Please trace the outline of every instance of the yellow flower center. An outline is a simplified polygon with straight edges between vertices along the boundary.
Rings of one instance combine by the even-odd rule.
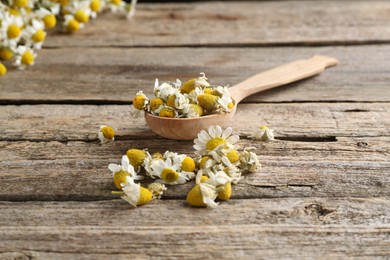
[[[175,107],[175,105],[176,95],[173,95],[169,96],[167,101],[167,105],[171,107]]]
[[[126,153],[130,163],[134,168],[137,171],[142,164],[146,156],[145,151],[137,149],[129,149]]]
[[[207,142],[206,146],[207,150],[211,151],[213,150],[220,145],[222,145],[226,144],[226,140],[222,138],[218,137],[217,138],[213,138]]]
[[[119,171],[114,173],[114,181],[115,185],[118,189],[122,189],[121,185],[120,184],[125,182],[126,180],[126,176],[130,176],[131,175],[127,172],[122,170]]]
[[[32,40],[36,43],[43,42],[45,40],[46,34],[42,29],[38,29],[40,30],[37,30],[35,34],[32,36]]]
[[[153,154],[152,157],[154,159],[162,158],[163,156],[161,153],[157,152]]]
[[[204,169],[206,165],[207,161],[211,159],[209,156],[206,156],[202,157],[202,158],[199,163],[199,168]]]
[[[106,126],[104,127],[100,130],[103,134],[103,136],[107,139],[112,140],[113,137],[114,139],[115,133],[114,129],[108,126]]]
[[[19,10],[14,8],[10,8],[9,11],[10,14],[14,16],[19,16],[20,14]]]
[[[203,95],[199,95],[197,99],[200,106],[201,106],[206,110],[209,112],[215,110],[218,97],[215,96],[210,94],[201,94]]]
[[[209,94],[213,94],[213,90],[210,88],[205,88],[204,91],[204,93]]]
[[[227,183],[223,185],[224,186],[220,188],[218,194],[218,198],[225,201],[227,200],[231,197],[232,193],[232,189],[231,182],[227,182]]]
[[[266,130],[270,128],[267,126],[260,126],[259,129],[262,130]]]
[[[227,157],[231,163],[235,163],[235,162],[239,161],[240,157],[239,159],[239,155],[237,151],[233,150],[227,153]]]
[[[162,109],[161,110],[159,114],[159,116],[164,117],[174,118],[175,116],[176,115],[174,110],[170,108],[166,107]]]
[[[182,162],[181,167],[182,170],[188,172],[192,172],[194,171],[196,166],[195,167],[195,163],[193,159],[192,158],[187,156]]]
[[[60,3],[60,5],[64,6],[68,4],[69,2],[69,0],[59,0],[56,2]]]
[[[203,198],[201,190],[199,185],[197,185],[193,188],[192,188],[188,194],[186,199],[188,203],[192,206],[199,207],[204,207],[207,205],[203,202]]]
[[[144,96],[138,95],[140,96],[136,96],[133,100],[133,107],[139,110],[143,110],[143,109],[145,102],[146,98]]]
[[[21,33],[21,29],[18,25],[14,24],[12,24],[8,27],[7,34],[8,38],[11,39],[17,38],[20,34]]]
[[[194,104],[190,104],[190,105],[192,108],[196,113],[197,114],[200,116],[202,116],[204,114],[204,110],[203,109],[200,105]]]
[[[235,105],[231,102],[232,103],[229,103],[227,107],[229,108],[227,109],[232,109],[234,106]]]
[[[74,32],[78,31],[80,28],[80,23],[75,19],[71,19],[68,23],[66,27],[67,32],[71,33]]]
[[[209,180],[209,177],[207,176],[202,176],[200,180],[200,183],[203,183]]]
[[[99,0],[92,0],[90,4],[90,7],[92,11],[96,12],[100,10],[101,4]]]
[[[77,10],[74,15],[75,19],[79,22],[82,23],[87,23],[89,21],[89,17],[85,12],[81,10]]]
[[[169,168],[165,168],[162,172],[161,174],[161,178],[166,181],[171,183],[172,182],[176,181],[179,177],[179,174],[174,170]]]
[[[0,60],[10,60],[14,55],[14,54],[10,49],[6,48],[1,48],[0,51]]]
[[[28,0],[14,0],[13,6],[14,5],[16,7],[21,8],[25,7],[28,3]]]
[[[5,66],[1,63],[0,64],[0,76],[2,76],[6,74],[7,70]]]
[[[141,186],[140,187],[140,195],[137,204],[137,206],[146,204],[152,200],[153,195],[150,190],[145,188]]]
[[[43,19],[43,20],[45,27],[46,28],[51,29],[49,28],[54,28],[56,25],[56,21],[57,23],[56,17],[52,14],[48,14],[50,15],[46,15]]]
[[[187,94],[194,90],[195,88],[195,83],[197,79],[198,78],[193,78],[195,79],[192,79],[188,81],[183,84],[180,90],[183,93],[187,93]]]
[[[121,0],[111,0],[110,2],[115,5],[121,5],[119,4],[123,1]]]
[[[153,98],[152,100],[151,98],[150,105],[150,109],[153,111],[157,109],[162,105],[164,104],[164,101],[160,98]]]
[[[22,56],[21,59],[21,63],[27,65],[32,65],[34,62],[35,58],[33,54],[29,51],[25,51]]]

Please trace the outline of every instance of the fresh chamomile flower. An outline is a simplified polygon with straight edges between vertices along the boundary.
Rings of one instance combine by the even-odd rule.
[[[176,163],[174,164],[171,159],[172,158],[169,158],[165,160],[166,161],[160,160],[156,161],[152,166],[151,176],[160,178],[161,179],[157,181],[163,183],[172,185],[181,184],[185,183],[188,180],[194,177],[194,173],[190,172],[179,171],[181,165],[180,163]]]
[[[31,26],[27,26],[25,30],[23,32],[24,38],[26,39],[26,43],[29,44],[33,45],[34,49],[41,49],[43,43],[46,37],[46,33],[44,30],[45,27],[44,22],[34,19],[31,22]]]
[[[119,0],[108,0],[107,5],[110,10],[114,13],[120,11],[120,12],[124,12],[126,7],[126,5],[125,1]]]
[[[15,48],[5,47],[7,46],[3,46],[1,47],[0,48],[0,60],[7,61],[13,58],[14,56]]]
[[[115,132],[113,128],[109,126],[105,125],[101,125],[98,133],[98,137],[100,141],[102,144],[105,143],[112,141],[114,141],[115,137]]]
[[[34,65],[35,62],[36,54],[31,48],[21,45],[17,47],[16,52],[16,56],[15,60],[14,65],[18,67],[18,69],[24,69],[26,66],[30,66]]]
[[[73,1],[72,4],[68,5],[68,10],[73,14],[75,19],[80,23],[84,24],[89,22],[89,19],[91,15],[91,10],[89,5],[89,1]]]
[[[143,179],[143,176],[138,176],[133,167],[130,163],[128,158],[125,154],[123,157],[122,155],[121,165],[114,164],[110,164],[109,163],[108,168],[112,171],[114,179],[114,183],[119,190],[121,187],[121,183],[125,182],[126,177],[129,176],[135,180],[139,180]]]
[[[1,63],[0,64],[0,76],[2,76],[6,74],[7,70],[5,66]]]
[[[50,29],[55,27],[57,23],[57,19],[56,16],[59,12],[60,8],[60,5],[58,4],[54,4],[56,5],[53,5],[49,8],[41,7],[35,12],[36,18],[42,20],[43,24],[44,22],[45,29]]]
[[[148,188],[151,192],[153,197],[153,199],[160,199],[163,194],[163,192],[167,190],[166,186],[164,184],[156,182],[149,184]]]
[[[127,156],[131,165],[132,165],[137,172],[139,172],[144,164],[144,161],[147,156],[148,153],[144,150],[136,149],[129,149],[126,153]]]
[[[120,195],[122,199],[126,201],[130,204],[135,207],[146,204],[147,203],[151,201],[153,197],[153,195],[151,191],[143,187],[138,183],[138,184],[134,183],[134,181],[132,177],[126,176],[125,180],[126,181],[121,184],[122,190],[122,192],[112,192],[112,194],[116,195]]]
[[[257,140],[268,142],[273,141],[274,139],[274,130],[269,128],[268,126],[261,126],[257,128],[251,136],[252,139]]]
[[[253,152],[250,151],[255,149],[257,149],[253,147],[249,147],[245,149],[244,150],[244,151],[240,153],[240,163],[239,167],[244,173],[248,172],[252,173],[255,172],[261,168],[261,164],[259,163],[257,155]]]
[[[16,46],[16,45],[21,37],[23,28],[23,21],[21,17],[22,16],[17,16],[11,15],[7,13],[2,17],[1,21],[0,32],[0,39],[1,39],[5,42],[7,46]]]
[[[186,199],[187,201],[191,206],[200,207],[216,208],[219,205],[215,201],[218,195],[216,186],[207,182],[207,181],[203,176],[202,172],[200,171],[199,171],[196,177],[196,185],[189,192]],[[203,183],[202,181],[203,178]]]
[[[210,126],[207,132],[203,130],[199,133],[197,138],[194,141],[194,147],[196,151],[195,154],[200,155],[205,155],[215,149],[219,146],[230,148],[236,143],[240,140],[238,135],[233,135],[233,130],[230,126],[224,130],[219,126]]]
[[[69,33],[73,33],[83,28],[84,24],[77,21],[75,17],[73,15],[69,14],[64,16],[64,22],[63,24],[65,32]]]

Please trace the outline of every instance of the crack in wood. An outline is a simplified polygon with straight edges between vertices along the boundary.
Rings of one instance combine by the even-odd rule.
[[[317,137],[301,136],[286,136],[284,137],[275,137],[275,139],[284,141],[303,142],[336,142],[338,141],[336,137],[334,136]]]

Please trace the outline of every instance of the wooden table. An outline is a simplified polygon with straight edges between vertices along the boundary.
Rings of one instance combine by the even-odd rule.
[[[72,36],[53,34],[49,36],[35,66],[25,71],[12,71],[0,80],[0,166],[0,259],[101,259],[164,258],[303,258],[390,257],[390,76],[390,1],[330,1],[287,1],[156,3],[140,3],[134,20],[127,22],[111,14],[102,15]],[[232,126],[242,136],[241,146],[254,145],[263,167],[261,171],[246,176],[233,190],[233,199],[212,210],[190,208],[184,199],[193,183],[170,188],[160,200],[132,210],[126,202],[109,194],[114,187],[107,165],[118,161],[128,148],[149,148],[151,152],[169,150],[192,154],[192,142],[167,140],[158,137],[149,130],[144,121],[130,118],[130,101],[137,90],[143,89],[150,95],[156,77],[162,80],[189,79],[204,71],[215,84],[234,84],[253,74],[296,59],[307,58],[316,53],[337,57],[342,63],[318,76],[284,87],[250,97],[240,105]],[[277,138],[275,142],[264,144],[246,138],[255,127],[264,123],[275,129]],[[99,146],[96,132],[100,124],[108,124],[118,129],[117,142]]]

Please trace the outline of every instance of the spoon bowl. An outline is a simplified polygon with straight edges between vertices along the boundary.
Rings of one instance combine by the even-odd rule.
[[[323,71],[327,68],[338,64],[338,60],[330,57],[316,55],[309,59],[295,61],[275,68],[255,75],[237,84],[229,89],[230,94],[235,103],[235,105],[229,113],[215,114],[194,118],[169,118],[156,116],[149,113],[145,113],[145,119],[152,131],[160,136],[171,139],[180,140],[191,140],[196,138],[198,133],[202,130],[206,130],[213,125],[227,126],[232,119],[236,111],[238,103],[246,97],[256,93],[280,86],[313,76]]]

